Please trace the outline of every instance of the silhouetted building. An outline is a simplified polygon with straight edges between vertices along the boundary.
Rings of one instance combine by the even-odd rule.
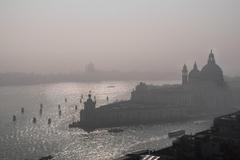
[[[131,100],[137,103],[149,104],[170,105],[178,106],[180,105],[205,108],[205,107],[212,108],[222,108],[226,106],[230,106],[229,104],[231,101],[231,93],[223,78],[223,72],[221,68],[216,64],[215,60],[214,55],[211,50],[211,52],[209,55],[208,63],[207,63],[200,72],[198,68],[196,62],[195,63],[192,70],[188,74],[188,70],[186,65],[183,66],[182,73],[182,84],[158,86],[147,85],[144,83],[140,83],[132,93]]]
[[[81,110],[80,114],[81,120],[81,122],[85,123],[89,123],[90,127],[91,127],[92,124],[96,124],[94,123],[95,119],[94,117],[95,117],[96,102],[92,100],[91,94],[89,92],[88,98],[86,102],[84,102],[84,110]]]
[[[128,125],[133,125],[173,121],[177,121],[187,119],[217,112],[221,113],[228,110],[229,105],[231,108],[231,99],[232,101],[231,93],[223,78],[223,73],[220,67],[216,64],[214,56],[211,50],[207,65],[206,64],[200,72],[195,62],[193,69],[188,73],[187,67],[185,64],[182,71],[182,84],[168,85],[158,86],[148,85],[142,82],[136,86],[135,90],[131,94],[131,99],[127,101],[121,101],[95,108],[96,102],[92,100],[91,95],[89,95],[88,101],[84,103],[84,108],[81,112],[80,117],[80,122],[77,126],[84,128],[93,128],[108,127]]]
[[[91,73],[96,71],[95,66],[92,62],[88,64],[87,64],[85,68],[85,72],[87,73]]]
[[[196,61],[192,70],[189,74],[188,80],[188,84],[198,85],[202,84],[205,85],[207,84],[212,85],[216,85],[219,87],[225,87],[226,85],[225,80],[224,82],[223,72],[221,68],[216,64],[215,58],[213,53],[211,49],[211,53],[209,54],[208,63],[203,67],[201,71],[199,71],[197,66]]]

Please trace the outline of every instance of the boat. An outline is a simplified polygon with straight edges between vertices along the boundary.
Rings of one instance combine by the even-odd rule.
[[[123,129],[119,128],[112,128],[108,130],[108,132],[113,133],[119,133],[125,131]]]
[[[69,128],[73,128],[78,127],[79,123],[79,121],[75,122],[74,122],[70,124],[69,123]]]
[[[55,158],[51,155],[48,156],[44,157],[42,157],[38,160],[49,160]]]
[[[208,122],[209,121],[204,120],[200,120],[198,121],[194,121],[193,123],[197,125]]]
[[[171,138],[179,137],[185,135],[185,130],[180,130],[182,129],[178,130],[172,131],[168,133],[168,137]]]
[[[115,88],[115,86],[114,85],[111,85],[107,86],[107,88]]]

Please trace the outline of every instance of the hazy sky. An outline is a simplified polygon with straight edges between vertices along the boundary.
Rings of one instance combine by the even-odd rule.
[[[108,70],[112,70],[116,69],[125,71],[130,70],[152,70],[161,72],[181,70],[182,64],[185,63],[191,67],[196,59],[201,68],[206,62],[210,49],[213,47],[217,61],[223,68],[226,74],[240,74],[240,0],[0,0],[0,72],[29,72],[46,73],[69,72],[82,70],[85,64],[91,61],[100,69]]]

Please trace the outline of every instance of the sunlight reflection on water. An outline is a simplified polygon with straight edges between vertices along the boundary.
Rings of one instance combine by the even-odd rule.
[[[108,96],[111,102],[123,99],[128,99],[132,90],[138,82],[102,82],[100,83],[64,83],[43,85],[4,87],[0,87],[0,149],[0,159],[37,159],[43,156],[54,155],[54,159],[63,160],[86,159],[111,159],[119,156],[127,152],[146,148],[163,147],[172,143],[166,136],[169,131],[180,128],[186,129],[188,133],[193,133],[209,127],[211,123],[204,123],[200,125],[196,125],[191,122],[168,124],[146,126],[130,127],[123,127],[124,132],[120,133],[110,133],[103,129],[88,133],[80,129],[69,129],[68,124],[75,120],[79,120],[79,111],[84,107],[79,102],[81,94],[87,95],[90,90],[96,96],[98,106],[106,103],[106,97]],[[43,103],[43,115],[39,114],[40,103]],[[17,122],[12,122],[12,114],[16,114],[17,118]],[[58,103],[61,107],[62,115],[58,116]],[[25,108],[25,113],[21,115],[20,110],[21,106]],[[52,119],[52,123],[48,126],[47,122],[48,117]],[[33,117],[36,117],[37,121],[35,125],[32,122]],[[78,105],[78,110],[75,111],[74,105]],[[64,101],[65,97],[69,100],[66,104]],[[153,82],[156,84],[162,84],[162,82]],[[116,86],[114,87],[107,87],[109,86]],[[155,143],[157,140],[159,143]]]

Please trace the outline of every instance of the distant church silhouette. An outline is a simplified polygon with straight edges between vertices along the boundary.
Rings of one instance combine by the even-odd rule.
[[[203,67],[201,71],[199,71],[196,61],[193,68],[188,75],[188,70],[186,65],[183,66],[182,75],[182,83],[183,85],[192,84],[196,85],[201,84],[211,83],[212,85],[214,84],[222,87],[226,86],[226,83],[224,81],[223,72],[221,68],[216,64],[215,58],[213,53],[211,49],[211,53],[209,54],[208,63]]]
[[[159,86],[153,85],[148,85],[142,82],[136,86],[136,88],[132,91],[130,100],[117,102],[98,107],[96,107],[96,102],[92,100],[91,96],[90,94],[88,99],[84,104],[84,108],[80,113],[80,122],[71,125],[85,129],[130,125],[154,123],[171,121],[177,121],[197,117],[204,115],[214,114],[223,112],[230,109],[232,105],[232,96],[231,91],[226,83],[225,83],[222,70],[216,63],[212,50],[209,55],[207,64],[203,67],[201,71],[198,68],[196,62],[193,67],[193,68],[189,73],[186,65],[183,66],[182,73],[182,84],[166,85]]]
[[[92,73],[96,71],[95,66],[91,61],[90,63],[88,63],[85,67],[85,72],[88,73]]]
[[[196,62],[195,62],[192,70],[188,73],[187,65],[185,63],[182,70],[182,85],[173,85],[155,86],[147,85],[144,83],[140,83],[132,93],[131,100],[137,103],[156,104],[163,105],[190,106],[216,108],[220,108],[226,106],[230,103],[231,99],[230,91],[226,83],[225,83],[222,69],[216,64],[215,58],[213,53],[211,49],[208,59],[207,64],[203,67],[201,71],[199,70]]]

